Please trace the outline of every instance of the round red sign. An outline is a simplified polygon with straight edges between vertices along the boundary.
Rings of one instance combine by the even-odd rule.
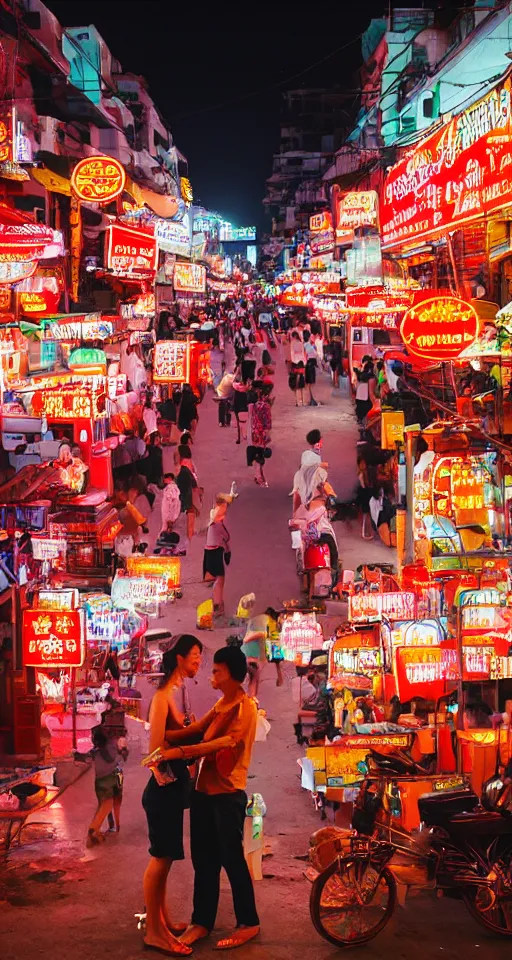
[[[93,156],[82,159],[76,164],[71,177],[71,188],[76,197],[83,201],[106,203],[110,202],[122,193],[126,182],[126,176],[124,168],[120,162],[110,156]]]
[[[403,317],[400,328],[401,337],[410,354],[420,359],[440,362],[456,360],[477,338],[480,330],[480,320],[474,308],[467,302],[452,296],[438,296],[423,301],[410,308]]]

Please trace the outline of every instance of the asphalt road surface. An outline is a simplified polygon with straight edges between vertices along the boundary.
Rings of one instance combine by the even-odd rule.
[[[146,825],[140,801],[147,775],[138,763],[145,746],[138,725],[130,724],[131,751],[126,770],[121,834],[108,836],[104,846],[88,851],[85,847],[86,830],[95,805],[91,771],[68,789],[43,819],[48,823],[28,828],[24,845],[0,865],[0,956],[5,960],[40,957],[48,960],[133,960],[144,955],[133,915],[142,908],[141,878],[147,861]],[[296,409],[288,385],[279,354],[272,439],[273,455],[268,464],[269,489],[257,488],[245,463],[245,448],[235,444],[236,430],[218,427],[216,405],[209,394],[200,410],[200,422],[193,454],[205,492],[203,531],[216,491],[227,491],[234,478],[241,494],[227,516],[233,543],[233,559],[227,575],[226,608],[232,613],[241,594],[254,590],[259,610],[299,594],[288,530],[291,485],[308,430],[319,425],[325,436],[324,454],[330,465],[330,478],[340,498],[349,499],[356,482],[355,451],[357,432],[349,402],[332,393],[327,377],[321,374],[317,394],[323,405]],[[237,951],[237,957],[270,960],[331,960],[340,952],[317,936],[308,913],[309,883],[302,877],[309,836],[321,824],[308,793],[301,789],[297,761],[302,752],[294,741],[292,725],[297,711],[291,695],[292,668],[287,666],[285,686],[276,689],[274,667],[266,666],[260,694],[273,726],[267,742],[255,747],[248,792],[260,791],[266,800],[264,879],[256,884],[262,931],[259,940]],[[376,960],[449,960],[453,958],[503,960],[510,956],[511,944],[492,938],[475,924],[461,904],[429,894],[412,898],[380,936],[365,948],[347,951],[345,956]],[[184,598],[166,611],[162,622],[173,632],[195,631],[195,606],[210,593],[201,582],[204,531],[197,536],[183,564]],[[381,543],[363,541],[355,523],[351,531],[339,525],[340,554],[348,570],[365,560],[390,560],[390,553]],[[193,871],[189,859],[172,867],[168,890],[173,917],[189,920]],[[213,699],[207,680],[212,654],[230,632],[228,627],[201,635],[207,646],[199,684],[192,689],[194,711],[199,714]],[[219,936],[234,923],[228,885],[223,880],[218,921]],[[195,948],[197,957],[213,957],[214,938]],[[159,525],[159,503],[149,519],[153,538]]]

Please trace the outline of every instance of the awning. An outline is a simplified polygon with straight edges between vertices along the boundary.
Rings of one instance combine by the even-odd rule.
[[[46,168],[32,168],[31,173],[32,177],[39,183],[45,187],[48,191],[62,194],[67,196],[71,196],[71,189],[69,180],[58,174]]]

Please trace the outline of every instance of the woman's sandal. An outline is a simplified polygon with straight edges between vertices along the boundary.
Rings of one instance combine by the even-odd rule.
[[[176,949],[173,949],[158,945],[150,944],[144,941],[144,950],[156,951],[163,954],[175,957],[176,956],[184,957],[192,954],[192,948],[178,940],[176,944]]]

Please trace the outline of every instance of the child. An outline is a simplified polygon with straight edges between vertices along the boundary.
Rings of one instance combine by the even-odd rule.
[[[93,749],[87,756],[92,757],[95,769],[95,790],[98,803],[98,807],[88,830],[86,845],[89,848],[103,841],[105,836],[101,831],[101,827],[106,816],[113,810],[116,832],[120,831],[120,812],[122,800],[122,785],[123,777],[120,765],[120,757],[125,761],[128,754],[125,738],[121,738],[116,743],[109,739],[105,730],[101,727],[95,727],[92,733]]]

